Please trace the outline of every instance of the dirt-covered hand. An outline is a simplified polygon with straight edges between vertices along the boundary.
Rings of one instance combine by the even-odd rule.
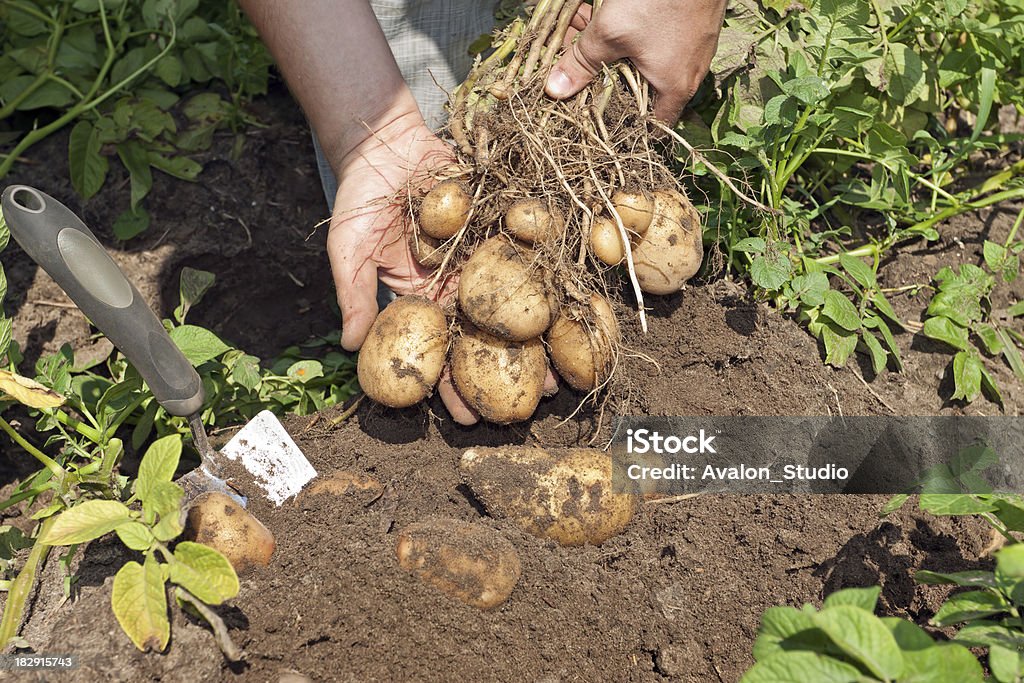
[[[337,165],[338,189],[327,241],[328,251],[342,315],[342,347],[351,351],[359,349],[379,311],[377,301],[378,279],[399,295],[418,294],[441,300],[453,295],[454,282],[443,282],[428,291],[433,272],[418,264],[412,256],[408,243],[407,209],[396,202],[409,191],[428,182],[430,170],[451,162],[453,155],[451,147],[440,140],[425,126],[420,115],[416,112],[398,118],[370,134]],[[472,424],[478,419],[452,388],[446,372],[438,391],[454,420],[462,424]]]
[[[564,99],[582,90],[601,69],[603,65],[628,57],[658,92],[653,111],[657,118],[670,123],[675,122],[707,73],[716,50],[725,10],[726,0],[605,0],[592,21],[592,5],[582,4],[572,22],[569,36],[571,46],[553,68],[546,83],[546,94],[556,99]]]

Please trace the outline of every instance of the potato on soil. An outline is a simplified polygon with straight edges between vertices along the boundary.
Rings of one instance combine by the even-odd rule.
[[[687,280],[694,276],[700,268],[703,257],[702,230],[699,215],[687,198],[678,192],[669,190],[654,191],[654,217],[646,235],[641,239],[633,250],[633,258],[636,275],[641,288],[645,292],[661,295],[668,294],[681,290]]]
[[[521,563],[513,546],[497,532],[480,524],[448,519],[432,519],[408,525],[399,532],[395,550],[399,565],[423,581],[469,605],[482,609],[491,609],[505,602],[511,594],[521,575]]]
[[[507,211],[505,217],[505,225],[516,238],[531,244],[541,243],[551,241],[561,236],[565,228],[565,220],[561,211],[555,206],[546,201],[536,198],[527,198],[515,202]]]
[[[442,242],[427,235],[421,231],[411,231],[409,235],[409,242],[410,250],[415,260],[421,265],[428,268],[437,268],[441,266],[446,252],[441,246]]]
[[[440,306],[427,298],[418,296],[405,296],[397,299],[383,310],[375,320],[359,353],[357,364],[357,372],[361,389],[374,400],[390,407],[399,408],[414,405],[429,395],[436,384],[443,368],[450,339],[446,318]]]
[[[306,487],[302,495],[318,495],[327,494],[335,496],[342,496],[350,494],[365,494],[369,496],[378,496],[383,490],[383,485],[375,478],[367,474],[345,470],[337,470],[329,474],[318,477]]]
[[[565,546],[596,545],[623,531],[637,508],[637,496],[626,493],[615,493],[612,489],[612,460],[609,454],[599,450],[582,448],[548,449],[509,446],[494,448],[479,447],[465,451],[460,461],[460,472],[465,482],[490,515],[512,521],[528,533],[552,539]]]
[[[615,362],[617,346],[621,338],[618,323],[610,303],[602,296],[595,293],[591,295],[590,306],[585,308],[578,317],[571,317],[564,309],[546,335],[550,357],[560,376],[575,389],[582,391],[592,391],[607,380]]]
[[[420,206],[418,220],[420,228],[429,236],[439,240],[446,240],[455,235],[464,225],[472,205],[472,198],[458,182],[449,180],[437,184],[425,195]]]
[[[498,236],[489,239],[480,244],[464,266],[460,277],[458,296],[460,310],[476,325],[501,338],[516,341],[524,341],[539,336],[550,326],[557,308],[545,285],[543,275],[538,267],[531,263],[532,252],[515,245],[512,240]]]
[[[267,566],[276,546],[275,540],[271,532],[255,517],[228,495],[218,492],[208,492],[198,495],[188,509],[183,537],[216,549],[227,558],[236,571],[240,573],[255,565]]]
[[[595,256],[604,263],[612,266],[620,264],[625,258],[625,250],[619,230],[614,220],[607,216],[596,216],[593,221],[589,240],[591,249]]]
[[[612,205],[618,213],[626,229],[637,236],[641,237],[645,235],[652,221],[654,214],[653,200],[640,191],[617,190],[611,197]]]
[[[522,342],[506,341],[470,325],[464,325],[462,333],[454,342],[451,357],[451,370],[454,384],[460,396],[487,421],[504,424],[525,420],[532,416],[542,396],[547,369],[547,362],[543,345],[539,338]]]

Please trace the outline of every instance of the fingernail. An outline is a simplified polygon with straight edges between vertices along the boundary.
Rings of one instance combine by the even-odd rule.
[[[571,95],[572,83],[567,74],[563,71],[559,69],[554,69],[549,76],[546,85],[546,90],[549,96],[558,99],[564,98]]]

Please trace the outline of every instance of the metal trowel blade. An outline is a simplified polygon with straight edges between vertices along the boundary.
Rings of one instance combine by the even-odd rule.
[[[275,415],[269,411],[262,411],[240,430],[220,451],[219,455],[234,461],[239,461],[252,476],[257,486],[265,491],[266,497],[277,505],[298,494],[309,481],[316,477],[317,473]]]

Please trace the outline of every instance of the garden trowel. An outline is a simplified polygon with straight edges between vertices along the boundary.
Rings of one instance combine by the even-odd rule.
[[[219,491],[228,494],[244,505],[247,501],[222,477],[224,458],[239,461],[276,505],[296,494],[317,474],[276,417],[267,410],[254,417],[218,454],[211,448],[200,416],[205,396],[199,374],[171,339],[163,325],[88,228],[71,210],[45,193],[21,184],[6,188],[0,201],[3,217],[16,241],[57,283],[100,331],[104,333],[135,367],[155,397],[169,414],[187,418],[202,464],[179,479],[188,500],[205,491]]]

